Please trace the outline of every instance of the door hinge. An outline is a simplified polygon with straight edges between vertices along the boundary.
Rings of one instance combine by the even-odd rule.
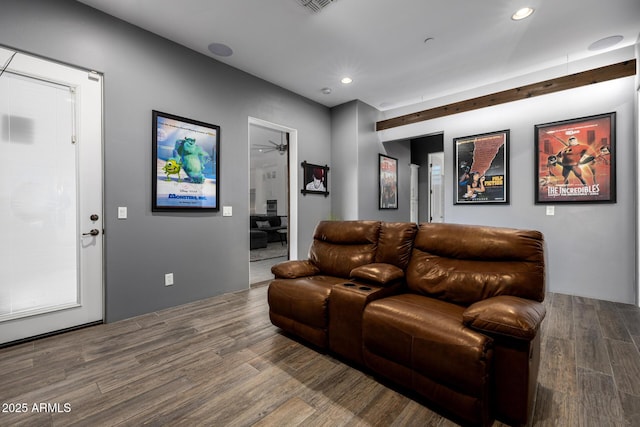
[[[72,144],[76,144],[77,140],[76,141],[76,137],[74,134],[71,139]]]

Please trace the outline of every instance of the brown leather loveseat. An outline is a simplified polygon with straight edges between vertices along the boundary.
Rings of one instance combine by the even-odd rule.
[[[539,328],[544,316],[545,275],[543,237],[535,231],[453,224],[421,224],[417,233],[414,224],[370,221],[321,222],[315,232],[309,260],[285,262],[271,269],[276,277],[269,286],[270,318],[275,325],[421,395],[431,406],[462,424],[487,426],[496,418],[511,425],[525,425],[531,413],[535,394],[540,356]]]

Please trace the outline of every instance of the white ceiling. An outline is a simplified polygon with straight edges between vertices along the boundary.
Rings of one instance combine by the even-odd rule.
[[[621,35],[623,40],[608,50],[626,48],[636,43],[640,32],[640,0],[335,0],[320,12],[314,13],[300,5],[298,0],[78,0],[84,3],[213,58],[330,107],[356,99],[361,100],[381,110],[412,104],[503,81],[598,55],[604,51],[588,51],[589,45],[606,37]],[[231,47],[233,54],[227,57],[214,56],[207,48],[212,43],[221,43]],[[535,7],[534,15],[518,23],[509,18],[521,6]],[[345,74],[353,78],[353,84],[344,85],[339,81]],[[323,94],[322,88],[331,88],[331,94]]]

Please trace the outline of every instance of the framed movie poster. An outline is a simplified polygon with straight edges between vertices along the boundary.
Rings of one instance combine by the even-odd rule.
[[[508,190],[509,184],[509,130],[494,132],[458,138],[454,138],[454,168],[455,172],[454,193],[454,204],[509,204],[509,198]]]
[[[199,210],[219,210],[219,167],[220,127],[218,126],[153,110],[152,117],[152,157],[152,211]]]
[[[615,112],[593,116],[538,125],[535,126],[536,175],[535,180],[535,204],[551,203],[614,203],[616,199],[615,164]]]
[[[308,163],[305,161],[301,163],[303,170],[303,187],[301,191],[302,195],[311,194],[323,194],[326,198],[329,194],[328,187],[328,173],[330,168],[327,166],[322,166]]]
[[[379,153],[379,209],[398,209],[398,195],[397,191],[398,183],[398,174],[397,159]]]

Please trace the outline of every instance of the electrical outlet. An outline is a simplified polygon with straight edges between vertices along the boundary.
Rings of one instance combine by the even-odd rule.
[[[173,273],[168,273],[166,274],[165,275],[165,286],[172,286],[174,283],[174,277]]]

